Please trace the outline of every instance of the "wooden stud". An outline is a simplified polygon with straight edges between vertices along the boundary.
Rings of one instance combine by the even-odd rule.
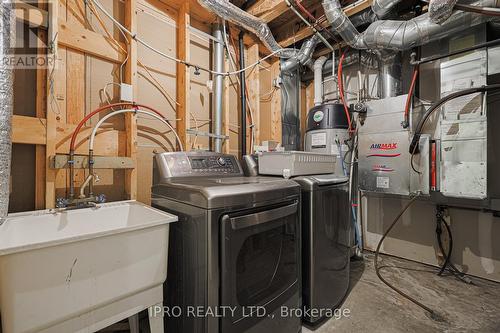
[[[292,35],[287,34],[287,37],[278,40],[279,44],[283,47],[287,47],[295,43],[300,41],[313,35],[313,30],[309,27],[305,27],[300,30]],[[362,11],[371,6],[373,0],[360,0],[352,4],[343,8],[344,12],[348,17],[356,14]],[[327,21],[325,21],[320,24],[324,28],[328,28],[331,24]],[[279,35],[279,33],[276,34]]]
[[[304,142],[305,136],[308,110],[307,103],[308,105],[307,93],[307,89],[306,85],[301,83],[300,88],[300,122],[301,144],[300,146],[303,150],[305,147]]]
[[[47,70],[44,68],[37,68],[36,75],[36,115],[39,119],[38,124],[42,124],[42,127],[37,131],[40,135],[40,143],[35,146],[35,209],[40,210],[45,208],[46,166],[46,134],[47,98]],[[38,56],[47,56],[45,48],[47,41],[47,30],[38,29],[38,39],[37,43],[39,49]],[[40,2],[37,9],[45,12],[44,15],[48,27],[48,7],[47,3]],[[26,133],[36,133],[36,131],[29,130],[31,131],[22,131]],[[13,127],[13,135],[17,128]],[[42,123],[41,118],[45,118]]]
[[[306,90],[306,107],[308,111],[314,107],[314,83],[312,82],[305,88]]]
[[[49,16],[45,5],[45,8],[41,6],[39,8],[24,2],[16,1],[15,4],[15,13],[17,19],[23,21],[28,24],[32,27],[47,28],[49,23]],[[39,4],[41,5],[44,3],[42,2]]]
[[[253,122],[254,126],[254,145],[260,145],[260,130],[259,126],[260,120],[260,67],[256,66],[246,72],[247,85],[248,91],[248,103],[250,106],[250,112],[252,112]],[[259,45],[255,44],[255,45],[249,47],[246,51],[247,55],[246,64],[252,64],[257,62],[260,58],[259,49]],[[247,151],[253,150],[253,147],[249,146]],[[250,133],[252,129],[248,128],[248,133]],[[250,121],[248,124],[250,125]]]
[[[186,151],[190,149],[190,140],[186,130],[190,128],[190,119],[189,115],[190,109],[190,68],[183,64],[177,63],[177,100],[179,104],[177,108],[177,119],[178,119],[176,128],[183,146]],[[189,2],[185,2],[181,7],[179,11],[179,15],[177,23],[177,58],[187,61],[190,61],[190,34],[189,30],[190,22],[190,9]]]
[[[103,126],[97,131],[96,140],[94,146],[94,154],[102,156],[117,156],[121,152],[126,152],[126,132],[115,130],[107,126]],[[68,154],[69,150],[70,141],[72,134],[75,129],[76,125],[66,124],[61,124],[56,127],[56,154]],[[82,127],[76,141],[75,154],[88,154],[88,139],[92,131],[92,127]]]
[[[42,118],[14,115],[12,119],[12,142],[22,144],[32,144],[36,145],[45,146],[46,142],[46,119]]]
[[[133,96],[136,97],[138,92],[137,73],[137,44],[135,40],[129,36],[128,39],[129,43],[129,57],[125,67],[125,73],[124,78],[126,83],[131,84],[133,88]],[[135,115],[128,112],[125,116],[126,142],[126,156],[132,158],[135,162],[137,159],[137,120]],[[137,32],[137,0],[125,0],[125,27],[135,35]],[[137,198],[137,169],[130,169],[126,171],[125,190],[128,198],[133,200]]]
[[[276,89],[273,93],[271,97],[271,140],[282,143],[282,107],[281,100],[282,98],[280,89]],[[279,78],[281,72],[280,69],[280,61],[278,60],[272,64],[271,69],[271,77],[275,80]]]
[[[284,0],[258,0],[246,11],[250,14],[259,17],[267,23],[272,21],[284,13],[288,10],[288,6]]]
[[[76,26],[61,20],[59,22],[59,43],[64,46],[92,55],[98,58],[117,63],[121,63],[125,60],[126,56],[117,46],[106,37],[100,34],[94,32],[83,27]],[[120,45],[125,49],[127,49],[125,43]]]
[[[56,77],[61,74],[61,70],[54,61],[51,65],[50,61],[46,72],[52,74],[47,76],[46,92],[47,98],[46,136],[45,159],[45,173],[46,177],[45,198],[45,208],[55,208],[56,190],[56,182],[57,174],[55,170],[50,169],[50,156],[55,155],[56,151],[56,135],[57,117],[54,108],[57,103],[59,103],[56,96],[51,95],[51,88],[54,83]],[[58,61],[58,43],[57,39],[58,33],[58,12],[59,6],[57,2],[48,8],[49,20],[47,39],[49,49],[48,56],[52,57]]]
[[[85,115],[85,66],[85,54],[77,50],[67,49],[66,66],[67,69],[66,74],[67,79],[66,86],[67,91],[66,96],[67,111],[66,120],[67,124],[78,124]]]

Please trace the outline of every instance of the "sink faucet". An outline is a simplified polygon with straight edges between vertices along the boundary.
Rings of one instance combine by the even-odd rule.
[[[89,174],[80,188],[80,192],[78,198],[61,198],[57,198],[56,203],[56,208],[65,210],[68,209],[74,209],[83,208],[94,207],[98,204],[106,202],[106,197],[104,194],[96,195],[90,192],[90,185],[92,180],[95,180],[95,182],[99,182],[99,177],[94,174]],[[89,193],[87,196],[85,193],[85,189],[89,186]]]
[[[100,180],[98,176],[93,174],[89,174],[80,188],[80,193],[79,197],[80,199],[84,199],[86,197],[85,192],[85,188],[89,185],[91,181],[95,178],[95,182],[98,183]],[[93,193],[89,193],[89,196],[93,195],[91,194]]]

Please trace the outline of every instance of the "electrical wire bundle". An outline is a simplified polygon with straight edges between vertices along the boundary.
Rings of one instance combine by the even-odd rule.
[[[444,218],[444,207],[438,205],[436,213],[436,233],[438,245],[441,252],[444,257],[444,262],[436,275],[442,276],[446,270],[451,273],[461,281],[468,284],[473,284],[472,280],[470,279],[454,265],[451,262],[451,256],[453,248],[453,241],[451,229]],[[418,194],[409,201],[391,223],[388,229],[384,233],[377,246],[375,253],[374,265],[376,274],[381,281],[390,288],[402,296],[415,304],[427,312],[433,320],[443,321],[443,318],[437,312],[411,296],[402,291],[390,283],[381,275],[380,271],[379,260],[380,250],[383,242],[390,232],[405,213],[413,204],[419,198],[420,194]],[[445,250],[442,238],[442,225],[444,225],[447,232],[449,241],[448,250]]]
[[[470,279],[462,272],[450,261],[453,249],[453,238],[452,234],[451,229],[444,217],[444,207],[438,205],[436,213],[436,234],[439,248],[444,258],[444,262],[439,271],[438,274],[440,277],[446,271],[448,271],[460,280],[468,284],[473,284],[471,279]],[[448,251],[445,251],[444,245],[442,239],[442,225],[444,225],[447,232],[449,242],[448,247]]]

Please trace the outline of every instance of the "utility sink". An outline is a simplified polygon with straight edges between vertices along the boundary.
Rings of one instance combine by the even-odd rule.
[[[134,201],[100,204],[94,208],[59,211],[50,210],[16,214],[11,214],[0,228],[0,309],[3,333],[33,332],[95,332],[163,301],[163,285],[167,274],[168,239],[169,223],[177,221],[177,217]],[[162,319],[150,318],[153,332],[163,332]]]

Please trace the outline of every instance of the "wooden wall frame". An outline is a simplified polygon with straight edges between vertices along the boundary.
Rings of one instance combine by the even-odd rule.
[[[36,145],[35,209],[51,208],[55,207],[58,170],[51,167],[51,157],[66,153],[67,141],[62,146],[60,140],[62,134],[68,138],[75,125],[83,116],[83,102],[79,96],[85,87],[79,82],[72,82],[64,87],[66,95],[71,94],[75,97],[68,103],[66,120],[51,111],[59,96],[51,91],[67,69],[55,67],[37,69],[36,117],[13,115],[13,143]],[[84,81],[84,54],[113,63],[118,64],[124,61],[126,54],[104,35],[67,21],[64,14],[58,12],[72,0],[55,0],[55,5],[51,6],[41,5],[37,7],[27,4],[17,11],[17,19],[22,20],[26,23],[39,26],[39,37],[51,46],[48,56],[55,58],[63,56],[70,56],[72,75],[81,76]],[[177,58],[190,60],[190,34],[192,18],[207,25],[216,22],[215,16],[202,9],[196,0],[125,0],[124,25],[133,32],[137,32],[137,6],[139,1],[154,5],[167,11],[169,16],[175,18],[177,29]],[[260,143],[259,136],[270,137],[277,141],[281,141],[281,95],[279,91],[272,96],[271,114],[261,118],[260,112],[259,91],[260,83],[259,66],[247,73],[247,82],[249,90],[249,103],[254,113],[256,144]],[[177,99],[179,103],[177,110],[177,130],[185,149],[189,150],[191,141],[187,132],[190,127],[190,68],[178,63],[176,79]],[[111,157],[113,152],[120,151],[125,152],[122,156],[137,165],[137,130],[136,115],[130,114],[126,116],[124,131],[108,131],[105,138],[115,142],[116,149],[107,150],[103,148],[104,154]],[[125,66],[124,82],[131,84],[137,97],[138,84],[137,43],[130,37],[127,44],[120,43],[123,48],[129,47],[129,56]],[[125,170],[125,199],[137,199],[137,171],[129,165]],[[247,34],[245,38],[247,63],[255,62],[261,57],[262,45],[254,42],[255,38]],[[223,128],[224,133],[229,136],[231,126],[229,120],[228,110],[230,106],[229,88],[231,82],[226,77],[225,86]],[[272,121],[271,134],[262,135],[259,121]],[[273,61],[270,68],[276,79],[279,74],[279,61]],[[224,145],[224,152],[230,152],[230,142],[226,141]],[[76,152],[85,153],[83,145]],[[229,62],[226,57],[225,66],[229,70]],[[83,132],[88,134],[89,128],[84,128]],[[26,11],[30,11],[30,15],[25,15]],[[235,147],[239,143],[231,143]]]

